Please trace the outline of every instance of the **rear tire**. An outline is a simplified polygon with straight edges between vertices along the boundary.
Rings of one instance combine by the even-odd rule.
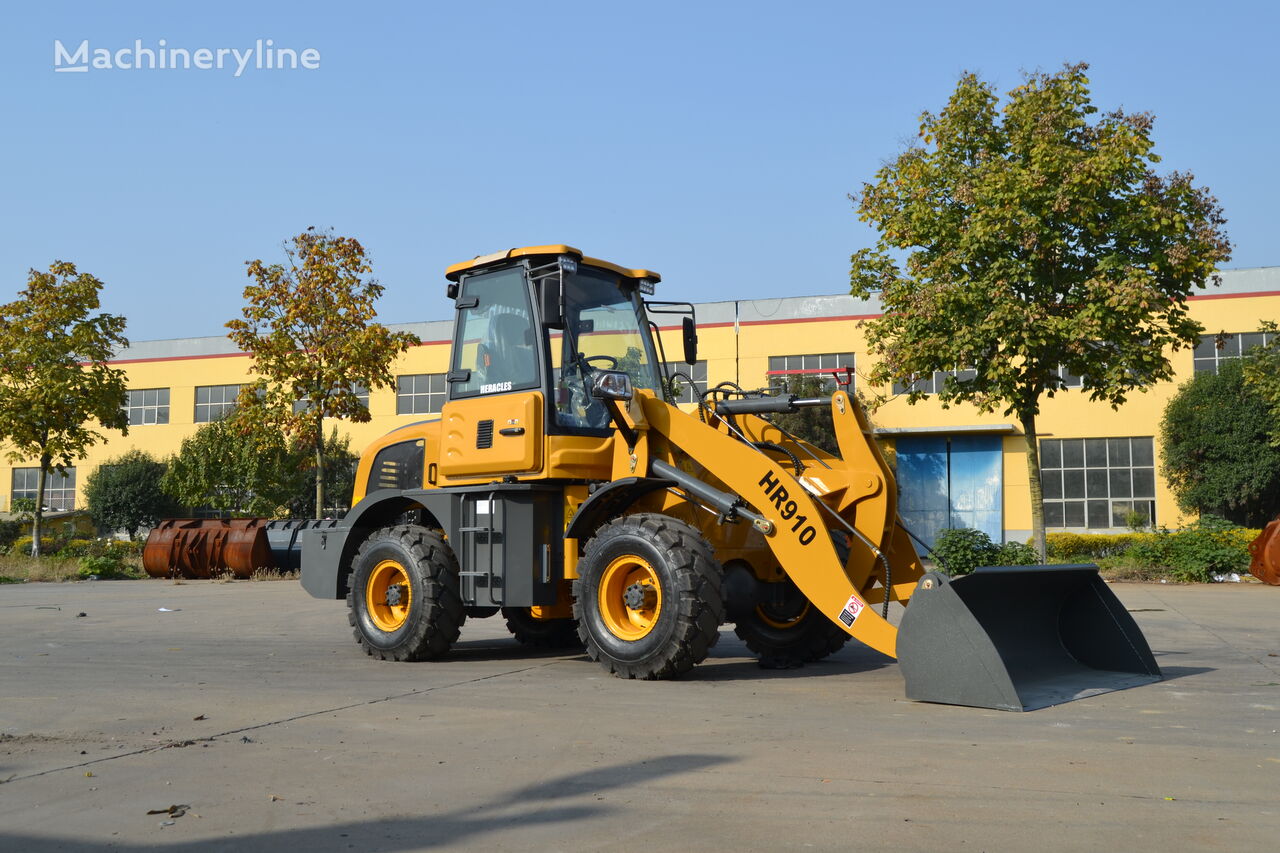
[[[645,513],[618,518],[599,529],[586,546],[574,590],[574,611],[581,640],[589,657],[620,677],[649,680],[675,678],[702,661],[718,640],[723,611],[720,588],[720,568],[708,543],[698,530],[683,522],[660,514]]]
[[[785,587],[774,591],[780,593],[774,600],[759,604],[746,617],[735,623],[735,633],[760,660],[761,665],[767,668],[791,668],[820,660],[840,650],[851,638],[811,604],[801,591],[790,580],[769,587]]]
[[[501,608],[507,628],[518,642],[530,648],[543,649],[582,649],[582,643],[579,637],[576,620],[571,618],[541,619],[533,618],[528,607]]]
[[[457,561],[451,549],[438,533],[416,525],[399,525],[378,530],[362,543],[354,558],[348,593],[349,619],[355,638],[368,654],[383,660],[410,661],[437,659],[446,654],[457,639],[466,616],[459,594]]]

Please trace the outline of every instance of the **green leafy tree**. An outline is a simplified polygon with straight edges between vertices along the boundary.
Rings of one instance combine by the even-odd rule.
[[[1219,515],[1235,523],[1260,528],[1280,510],[1280,447],[1269,445],[1267,440],[1276,423],[1266,400],[1246,383],[1244,376],[1247,359],[1221,360],[1217,374],[1201,372],[1182,386],[1166,408],[1161,422],[1162,472],[1168,480],[1182,511]]]
[[[85,484],[85,498],[88,511],[98,527],[111,530],[124,529],[132,541],[140,527],[154,526],[162,519],[176,514],[180,509],[175,502],[160,486],[167,466],[144,451],[132,450],[119,457],[106,461],[90,474]]]
[[[296,517],[320,518],[330,511],[343,512],[350,507],[359,455],[350,451],[350,437],[339,433],[335,426],[325,440],[324,453],[324,495],[328,505],[316,510],[314,490],[306,487],[305,481],[289,502],[290,514]],[[314,476],[311,448],[304,443],[296,443],[292,448],[294,463],[307,480]]]
[[[0,441],[8,445],[7,457],[14,462],[37,459],[40,472],[32,524],[33,555],[39,556],[46,480],[52,470],[63,471],[104,437],[95,426],[127,432],[125,374],[107,363],[117,350],[127,346],[124,317],[99,312],[102,283],[89,273],[79,273],[72,262],[55,261],[46,272],[31,269],[26,287],[15,301],[0,306]]]
[[[1271,443],[1276,446],[1280,446],[1280,327],[1273,321],[1263,321],[1262,326],[1264,331],[1271,333],[1271,340],[1263,347],[1252,350],[1249,357],[1244,360],[1243,371],[1245,380],[1250,389],[1264,400],[1269,408],[1270,420],[1268,435]]]
[[[304,440],[312,450],[316,508],[325,506],[324,418],[337,417],[365,423],[371,416],[354,391],[358,385],[370,390],[392,385],[391,366],[398,355],[420,342],[414,334],[390,331],[376,321],[375,303],[384,288],[371,277],[372,267],[359,241],[310,228],[284,245],[285,263],[267,264],[258,259],[247,263],[247,274],[254,282],[245,288],[243,317],[227,323],[233,343],[253,356],[253,369],[261,378],[241,391],[240,404],[246,418],[278,425],[286,434]]]
[[[182,443],[179,453],[170,459],[161,483],[164,490],[182,505],[192,508],[208,507],[223,513],[275,517],[302,493],[307,491],[307,476],[282,431],[267,424],[237,417],[237,413],[204,425]]]
[[[1081,393],[1118,408],[1130,393],[1173,375],[1166,352],[1194,345],[1202,328],[1188,315],[1186,300],[1230,255],[1222,212],[1215,198],[1185,173],[1157,174],[1150,114],[1097,111],[1090,98],[1085,64],[1031,75],[1000,104],[993,86],[965,73],[941,114],[923,113],[919,141],[882,168],[855,199],[860,218],[881,232],[876,246],[852,255],[851,291],[865,298],[879,291],[885,314],[866,324],[870,352],[879,356],[868,377],[879,385],[956,369],[937,395],[943,406],[964,402],[1016,417],[1025,434],[1035,545],[1042,556],[1045,546],[1036,421],[1042,398],[1064,389],[1061,368],[1082,379]]]
[[[838,454],[838,448],[831,411],[828,406],[802,408],[794,413],[777,414],[769,416],[770,421],[787,432],[829,453]],[[820,376],[806,375],[793,375],[785,378],[780,394],[794,394],[801,398],[822,397],[832,394],[831,383]]]

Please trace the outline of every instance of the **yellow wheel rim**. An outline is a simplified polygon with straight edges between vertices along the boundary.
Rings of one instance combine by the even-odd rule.
[[[606,628],[615,636],[625,641],[637,641],[647,636],[658,622],[662,604],[662,592],[657,572],[647,561],[633,555],[625,555],[614,559],[605,569],[598,590],[598,609]]]
[[[812,604],[807,602],[799,614],[792,618],[780,620],[771,616],[763,606],[757,606],[755,610],[757,616],[762,622],[771,627],[779,629],[789,629],[794,627],[800,623],[808,614],[811,608]]]
[[[394,560],[383,560],[372,570],[366,588],[366,608],[377,629],[387,632],[397,631],[407,622],[412,601],[412,589],[407,572],[401,564]]]

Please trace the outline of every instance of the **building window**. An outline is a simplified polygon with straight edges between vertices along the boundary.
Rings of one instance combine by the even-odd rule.
[[[368,411],[369,399],[369,391],[365,386],[358,384],[353,384],[351,389],[363,407]],[[310,408],[310,404],[309,400],[296,400],[293,405],[293,412],[296,414],[306,411]]]
[[[1155,525],[1155,485],[1153,439],[1149,437],[1127,437],[1123,438],[1046,439],[1039,442],[1045,526],[1049,528],[1105,529],[1127,527],[1131,513],[1142,515],[1145,525]]]
[[[195,388],[195,400],[194,423],[207,423],[219,419],[234,410],[241,385],[236,384],[231,385],[199,386]]]
[[[130,426],[169,423],[169,412],[170,392],[169,388],[129,390],[126,409]]]
[[[66,468],[63,474],[53,470],[47,475],[45,485],[44,504],[46,509],[68,511],[74,509],[76,478],[76,470],[73,466]],[[34,501],[37,497],[40,469],[34,468],[12,468],[12,484],[10,509],[14,500],[28,499]]]
[[[682,377],[673,379],[673,387],[676,392],[673,396],[675,404],[697,404],[707,389],[707,361],[699,361],[692,365],[685,362],[665,363],[665,374],[670,377],[674,377],[678,373],[683,374],[691,379],[692,383]]]
[[[397,414],[432,414],[440,412],[445,402],[446,390],[445,373],[404,375],[397,377]]]
[[[1240,358],[1248,354],[1252,348],[1273,342],[1277,335],[1273,332],[1256,332],[1252,333],[1235,333],[1222,336],[1222,348],[1217,347],[1218,335],[1202,335],[1199,344],[1194,348],[1193,359],[1194,371],[1217,373],[1220,362],[1229,359]]]
[[[947,377],[955,377],[957,381],[966,381],[976,378],[977,372],[973,368],[948,371],[935,371],[932,376],[920,378],[908,383],[900,382],[895,382],[893,386],[893,394],[898,395],[913,393],[930,394],[942,393]]]
[[[768,375],[772,377],[802,374],[830,374],[838,370],[853,369],[855,364],[853,353],[828,353],[818,354],[775,356],[768,357]]]
[[[1065,365],[1060,365],[1051,371],[1052,374],[1062,380],[1062,388],[1078,388],[1082,386],[1082,378],[1071,373]]]

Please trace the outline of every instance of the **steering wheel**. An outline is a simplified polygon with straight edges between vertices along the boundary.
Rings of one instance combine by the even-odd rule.
[[[585,357],[581,360],[588,364],[594,361],[601,360],[607,362],[609,370],[617,370],[619,362],[617,358],[607,355],[594,355]]]

